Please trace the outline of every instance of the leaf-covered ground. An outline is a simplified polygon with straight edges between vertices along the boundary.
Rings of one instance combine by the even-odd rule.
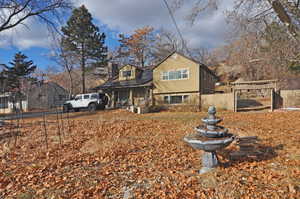
[[[221,112],[217,115],[224,119],[222,125],[229,128],[230,132],[242,136],[258,136],[260,141],[255,149],[261,155],[230,159],[230,154],[239,150],[235,143],[220,153],[221,166],[207,174],[199,175],[197,171],[201,168],[200,157],[202,152],[193,149],[182,141],[184,135],[192,133],[195,126],[201,124],[200,119],[207,113],[185,113],[167,112],[139,115],[120,110],[99,112],[95,114],[80,113],[72,114],[69,120],[65,119],[60,125],[60,137],[55,116],[47,117],[48,151],[46,147],[46,139],[43,127],[42,119],[25,120],[19,137],[0,136],[0,198],[12,198],[23,199],[36,198],[41,199],[45,198],[54,199],[64,198],[68,199],[83,198],[205,198],[289,198],[300,198],[300,112],[248,113]],[[8,127],[0,132],[11,132]]]

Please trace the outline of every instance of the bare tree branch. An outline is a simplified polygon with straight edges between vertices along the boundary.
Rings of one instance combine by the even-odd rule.
[[[35,16],[39,17],[42,21],[51,26],[55,27],[55,21],[53,21],[53,17],[59,18],[59,11],[71,8],[72,5],[70,0],[49,0],[45,1],[35,0],[9,0],[7,1],[0,1],[0,6],[1,10],[0,15],[0,32],[13,28],[22,23],[28,18]]]

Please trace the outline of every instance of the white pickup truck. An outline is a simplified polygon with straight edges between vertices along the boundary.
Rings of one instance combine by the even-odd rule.
[[[76,95],[74,99],[66,101],[63,105],[63,112],[68,112],[72,110],[73,110],[76,112],[77,112],[81,109],[87,109],[90,111],[95,111],[101,109],[101,110],[105,109],[105,106],[108,102],[108,98],[105,94],[101,93],[88,93],[84,94],[80,94]]]

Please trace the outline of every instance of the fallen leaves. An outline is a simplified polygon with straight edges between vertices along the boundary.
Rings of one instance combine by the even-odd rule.
[[[258,136],[262,144],[256,149],[261,151],[260,157],[239,159],[228,161],[229,152],[240,150],[232,145],[222,152],[220,158],[222,165],[213,172],[205,175],[199,175],[197,171],[201,168],[200,157],[202,152],[193,149],[181,141],[184,135],[193,132],[193,128],[199,124],[199,120],[203,113],[161,113],[141,115],[137,115],[118,110],[114,111],[101,112],[96,115],[70,120],[71,133],[64,136],[61,145],[55,140],[49,141],[49,151],[46,150],[44,139],[41,139],[40,126],[36,121],[27,120],[29,128],[23,128],[24,136],[18,140],[18,147],[11,147],[0,163],[0,184],[0,197],[9,198],[17,196],[39,198],[139,198],[299,198],[299,182],[300,176],[299,143],[300,137],[299,133],[294,133],[296,128],[300,128],[300,113],[295,112],[285,113],[225,113],[219,116],[224,117],[224,126],[229,128],[232,133],[239,133],[243,136]],[[49,139],[56,135],[55,123],[49,123]],[[0,150],[7,146],[7,142],[0,144]]]

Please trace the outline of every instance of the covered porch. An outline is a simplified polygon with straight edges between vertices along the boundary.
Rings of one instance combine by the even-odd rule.
[[[112,88],[104,90],[102,91],[105,92],[109,97],[109,104],[108,104],[110,108],[126,108],[132,106],[138,107],[141,106],[151,106],[153,103],[153,92],[152,85],[142,85],[144,86],[139,86],[123,88]]]

